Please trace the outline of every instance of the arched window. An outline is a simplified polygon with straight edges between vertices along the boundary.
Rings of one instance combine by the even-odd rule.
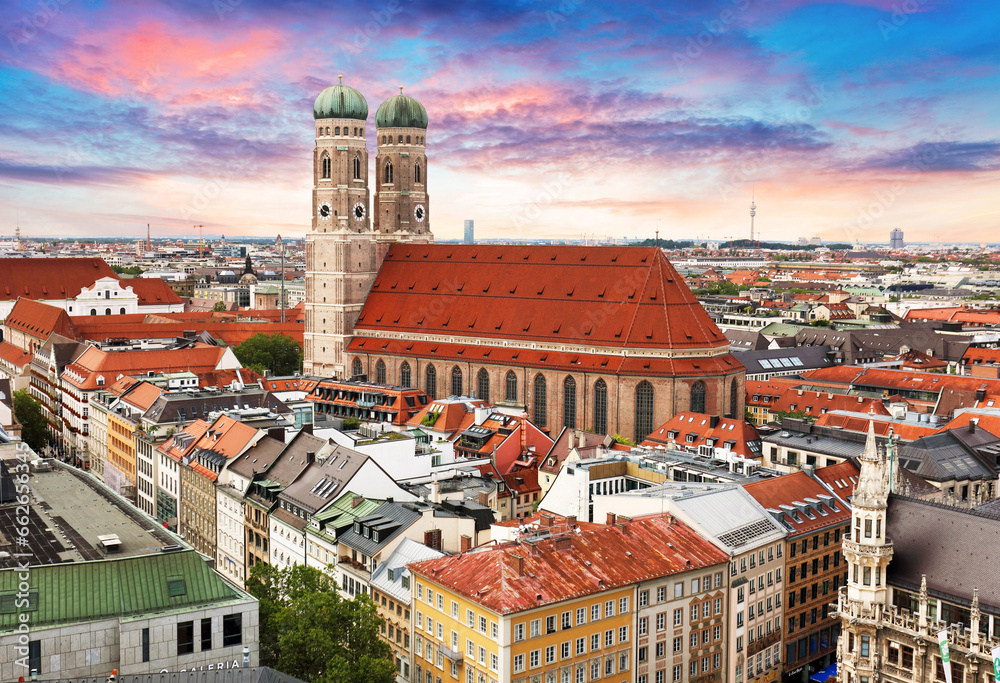
[[[704,382],[699,380],[692,385],[690,392],[690,402],[689,411],[699,413],[705,413],[706,401],[706,387]]]
[[[425,371],[425,392],[429,398],[434,399],[436,398],[436,368],[432,365],[428,365]]]
[[[109,308],[108,307],[105,311],[105,315],[111,315],[111,309]]]
[[[411,140],[411,136],[407,135],[406,138],[406,143],[409,144],[410,144]]]
[[[564,382],[563,411],[563,426],[572,429],[576,428],[576,384],[575,379],[571,376],[567,376]]]
[[[547,409],[547,392],[546,381],[543,375],[540,373],[535,376],[533,389],[534,393],[533,401],[534,415],[534,422],[536,426],[543,428],[547,425],[546,415]]]
[[[360,376],[364,374],[363,366],[359,357],[355,357],[352,364],[352,376],[356,377]]]
[[[354,179],[361,179],[361,167],[360,156],[355,156],[353,164],[354,176],[353,174]]]
[[[485,368],[481,368],[477,375],[477,398],[490,402],[490,380],[489,375]]]
[[[331,179],[331,160],[328,154],[324,153],[322,157],[322,179]]]
[[[517,387],[518,383],[517,376],[513,371],[508,371],[505,377],[505,402],[518,403],[518,392]]]
[[[325,133],[328,137],[330,135],[331,131],[330,127],[326,127],[325,129]]]
[[[124,308],[120,308],[120,314],[124,315],[126,313],[126,309]]]
[[[97,315],[97,310],[95,309],[90,309],[90,315]]]
[[[455,396],[459,396],[463,395],[463,382],[462,371],[458,366],[454,366],[451,375],[451,394]]]
[[[607,385],[603,379],[598,379],[594,386],[594,416],[593,429],[596,434],[602,435],[607,434]]]
[[[376,373],[376,383],[381,384],[386,384],[386,365],[380,358],[376,364],[375,375]]]
[[[386,144],[386,137],[387,136],[383,135],[381,140],[382,144]]]
[[[418,183],[422,182],[421,177],[421,168],[419,164],[416,164],[414,168],[414,182]]]
[[[393,183],[393,167],[391,162],[387,161],[384,168],[384,175],[383,182],[388,183]]]
[[[649,382],[644,380],[637,385],[635,396],[635,441],[637,444],[652,432],[654,427],[653,423],[654,409],[654,391],[652,386]]]
[[[729,417],[732,418],[737,418],[738,404],[738,394],[739,388],[737,379],[734,378],[731,383]]]
[[[407,388],[411,387],[411,368],[408,362],[404,361],[400,367],[400,380],[399,378],[400,385]]]
[[[340,127],[338,126],[336,127],[335,128],[335,135],[339,136],[340,134]]]
[[[403,137],[404,136],[400,135],[398,137],[398,143],[401,144],[403,143]]]

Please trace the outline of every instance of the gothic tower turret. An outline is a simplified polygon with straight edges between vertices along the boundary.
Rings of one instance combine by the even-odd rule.
[[[880,667],[877,639],[879,624],[887,599],[887,568],[893,554],[893,545],[886,535],[887,502],[891,486],[890,460],[885,452],[878,447],[874,431],[874,421],[870,421],[865,449],[860,457],[860,475],[851,500],[852,514],[852,536],[843,540],[843,552],[848,570],[846,597],[841,595],[840,608],[847,624],[839,642],[839,659],[848,675],[844,680],[857,680],[877,681]],[[894,442],[891,433],[886,449],[894,449]]]
[[[410,242],[433,243],[429,220],[428,174],[425,142],[428,120],[425,108],[416,100],[403,94],[400,86],[400,94],[389,98],[380,105],[376,114],[377,139],[376,174],[376,191],[373,223],[378,249],[377,262],[381,262],[391,242]]]
[[[308,374],[346,376],[343,352],[352,335],[354,325],[376,274],[375,245],[369,221],[368,154],[365,139],[368,108],[365,98],[356,90],[340,83],[324,90],[314,103],[316,142],[313,159],[314,180],[311,229],[306,238],[306,282],[304,371]]]

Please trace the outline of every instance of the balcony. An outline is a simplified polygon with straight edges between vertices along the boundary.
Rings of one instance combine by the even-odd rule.
[[[459,664],[463,663],[463,653],[459,651],[454,651],[449,648],[443,643],[437,643],[438,651],[442,654],[444,658]]]
[[[370,581],[371,576],[370,572],[364,564],[355,560],[350,556],[345,556],[338,557],[338,566],[342,569],[349,569],[355,576],[360,577],[366,582]]]

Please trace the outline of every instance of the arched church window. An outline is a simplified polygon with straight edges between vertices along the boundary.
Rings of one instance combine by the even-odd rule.
[[[90,315],[97,315],[97,313],[96,309],[90,309]]]
[[[704,382],[699,380],[692,385],[690,396],[690,404],[689,411],[699,413],[705,413],[706,403],[706,387]]]
[[[338,126],[336,127],[335,128],[335,135],[339,136],[340,134],[340,127]]]
[[[382,144],[386,144],[386,137],[387,136],[383,135],[381,140]]]
[[[571,376],[567,376],[564,382],[563,413],[563,425],[568,428],[572,429],[576,427],[576,384],[575,379]]]
[[[407,135],[406,138],[406,143],[409,144],[411,143],[411,136]]]
[[[421,168],[419,164],[416,164],[414,168],[414,180],[418,183],[422,182],[421,177]]]
[[[398,143],[401,144],[403,143],[403,137],[404,136],[400,135],[398,137]]]
[[[505,401],[509,402],[516,403],[518,399],[518,395],[517,386],[518,382],[516,374],[512,371],[508,371],[505,377]]]
[[[383,182],[388,183],[393,183],[393,167],[391,162],[387,161],[384,170],[384,175]]]
[[[644,380],[637,385],[635,396],[635,441],[637,444],[644,439],[653,431],[654,399],[654,391],[652,386],[649,382]]]
[[[331,133],[331,129],[330,127],[326,127],[326,134],[328,137]]]
[[[436,368],[432,365],[428,365],[425,371],[425,392],[429,398],[436,399]]]
[[[365,373],[364,372],[362,362],[359,357],[354,357],[352,365],[352,376],[357,377]]]
[[[404,361],[400,367],[400,385],[407,388],[411,387],[411,368],[408,362]]]
[[[534,421],[535,425],[541,428],[545,427],[547,423],[546,415],[547,411],[547,392],[546,381],[543,375],[539,373],[534,380],[533,395]]]
[[[603,379],[598,379],[594,386],[594,418],[593,429],[596,434],[607,434],[607,385]]]
[[[354,169],[354,176],[353,174],[354,179],[361,179],[361,166],[360,157],[356,156],[353,163]]]
[[[120,314],[124,315],[126,313],[126,309],[124,308],[120,308]]]
[[[464,394],[463,387],[463,382],[462,371],[458,366],[454,366],[451,375],[451,394],[455,396],[460,396]]]
[[[738,381],[733,378],[731,385],[730,399],[729,416],[731,418],[737,418],[738,402]]]
[[[376,383],[381,384],[386,384],[386,365],[381,359],[376,362]]]
[[[353,130],[353,136],[357,136],[358,132],[358,128],[356,127],[354,127]]]
[[[322,178],[326,179],[330,179],[331,175],[331,160],[328,154],[324,153],[322,160]]]
[[[364,131],[363,126],[360,130],[360,137],[364,137]]]
[[[111,309],[109,308],[108,307],[105,311],[105,315],[111,315]]]
[[[489,402],[490,400],[490,382],[489,375],[485,368],[481,368],[477,375],[477,393],[476,397]]]

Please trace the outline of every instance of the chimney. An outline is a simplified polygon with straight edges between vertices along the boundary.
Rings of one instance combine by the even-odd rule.
[[[473,545],[471,536],[467,535],[462,535],[460,538],[460,552],[465,552],[472,549]]]
[[[558,537],[555,542],[555,548],[558,550],[567,549],[571,547],[572,543],[572,537],[568,535]]]
[[[608,512],[607,515],[607,525],[614,525],[616,522],[616,514],[612,512]]]
[[[517,554],[512,554],[508,557],[510,558],[511,566],[519,577],[524,575],[524,559],[521,555]]]
[[[575,528],[577,524],[577,515],[571,515],[566,517],[566,522],[567,526],[571,529]]]
[[[316,455],[315,451],[307,451],[306,454],[306,462],[310,464],[314,462],[315,462],[315,455]]]
[[[435,480],[430,483],[430,500],[432,503],[439,504],[441,501],[441,496],[440,483]]]
[[[364,498],[361,496],[354,496],[351,501],[352,510],[354,508],[355,508],[363,502]]]
[[[487,506],[489,505],[489,496],[487,492],[480,492],[478,501],[480,505]]]
[[[970,419],[969,423],[968,424],[968,432],[971,433],[975,433],[977,420],[975,419]]]
[[[710,416],[710,423],[709,421],[710,428],[714,428],[717,427],[720,421],[720,417],[717,415],[714,415]]]
[[[313,433],[313,424],[311,423],[306,423],[308,424],[304,424],[301,428],[300,433],[304,433],[311,434]]]
[[[552,526],[553,522],[552,516],[548,513],[542,512],[539,517],[539,526],[544,528]]]

